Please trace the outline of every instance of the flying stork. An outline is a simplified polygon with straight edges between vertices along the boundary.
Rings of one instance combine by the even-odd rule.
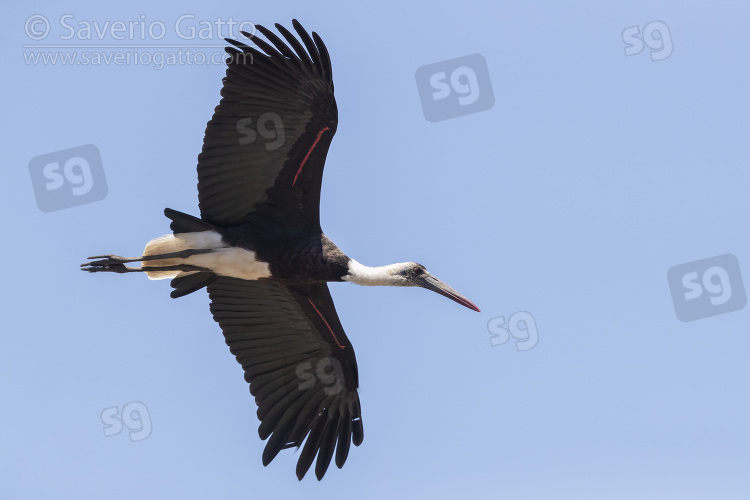
[[[358,388],[359,384],[355,353],[337,314],[326,282],[352,282],[360,285],[417,286],[432,290],[478,312],[478,307],[413,261],[370,268],[345,255],[320,229],[319,202],[325,157],[337,128],[337,113],[329,54],[320,37],[314,31],[311,37],[295,19],[293,25],[302,43],[280,24],[275,25],[287,43],[262,25],[255,26],[268,42],[243,32],[258,48],[228,38],[226,76],[223,80],[222,98],[206,128],[203,146],[197,165],[200,218],[166,208],[172,233],[149,241],[141,257],[131,258],[109,255],[94,256],[80,267],[89,272],[145,272],[149,279],[171,279],[173,299],[206,287],[210,298],[210,310],[220,326],[231,352],[242,366],[258,408],[260,439],[268,440],[261,458],[265,467],[283,449],[300,446],[305,441],[295,472],[301,481],[317,455],[315,474],[319,481],[323,477],[335,452],[335,463],[340,469],[346,461],[351,443],[358,447],[364,438]],[[141,267],[125,266],[130,262],[142,262]]]

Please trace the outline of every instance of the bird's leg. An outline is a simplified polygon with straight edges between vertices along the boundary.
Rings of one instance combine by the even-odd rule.
[[[196,266],[184,264],[169,266],[130,267],[123,264],[107,265],[96,265],[92,264],[85,264],[86,267],[82,267],[82,270],[90,272],[114,272],[118,273],[139,272],[170,271],[192,272],[199,271],[206,271],[206,269]]]
[[[134,267],[127,267],[126,263],[144,261],[180,258],[184,259],[194,255],[209,253],[215,250],[211,249],[188,249],[181,251],[162,254],[128,258],[115,255],[104,255],[88,257],[93,262],[89,262],[81,264],[81,269],[91,272],[101,272],[105,271],[121,273],[130,272],[155,271],[168,271],[172,270],[189,271],[199,271],[204,269],[202,268],[188,265],[158,266]]]

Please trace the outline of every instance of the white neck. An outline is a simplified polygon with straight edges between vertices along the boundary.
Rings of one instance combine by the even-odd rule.
[[[348,265],[348,274],[341,279],[365,286],[410,286],[405,278],[397,274],[398,272],[406,267],[409,263],[400,263],[376,267],[370,267],[362,264],[351,258]]]

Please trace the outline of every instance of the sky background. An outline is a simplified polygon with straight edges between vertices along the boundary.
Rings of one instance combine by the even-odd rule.
[[[732,253],[750,277],[748,95],[748,5],[740,2],[471,2],[193,2],[150,3],[136,0],[107,6],[100,2],[29,2],[9,5],[1,22],[0,37],[6,68],[0,81],[4,132],[2,333],[0,337],[0,499],[319,498],[355,494],[359,498],[750,499],[749,308],[683,321],[678,320],[666,272],[675,266]],[[142,275],[90,275],[77,269],[89,254],[139,255],[147,241],[170,230],[164,207],[198,215],[195,166],[206,124],[219,100],[224,64],[99,64],[27,63],[30,52],[83,53],[72,44],[106,45],[101,53],[132,52],[132,43],[165,45],[140,52],[165,52],[185,42],[175,34],[174,23],[188,13],[188,26],[218,19],[290,26],[292,17],[321,35],[331,55],[340,122],[326,162],[321,205],[322,228],[345,253],[368,265],[415,260],[481,307],[478,314],[425,290],[330,285],[339,315],[357,354],[365,438],[340,471],[332,465],[323,481],[293,476],[298,453],[287,449],[264,469],[254,401],[212,315],[204,291],[173,301],[167,281],[150,282]],[[415,74],[420,67],[478,53],[485,58],[495,103],[492,108],[436,122],[425,119]],[[33,158],[89,144],[99,150],[107,187],[104,199],[47,213],[39,209],[28,167]],[[116,40],[110,35],[67,41],[59,18],[69,13],[68,24],[161,20],[168,29],[162,40]],[[628,57],[622,31],[661,20],[672,54],[648,47]],[[526,310],[537,344],[504,339],[499,320]],[[101,412],[121,412],[130,402],[146,423],[107,437]],[[30,39],[28,19],[36,14],[49,20],[50,32],[42,42]],[[225,30],[193,43],[221,46]],[[743,282],[735,272],[732,291],[739,294]]]

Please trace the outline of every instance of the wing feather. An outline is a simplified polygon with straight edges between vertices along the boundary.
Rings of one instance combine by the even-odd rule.
[[[230,350],[242,366],[252,394],[258,406],[257,415],[260,421],[259,432],[261,439],[268,439],[262,458],[264,465],[269,464],[283,448],[304,446],[297,465],[297,475],[301,480],[317,456],[315,472],[317,479],[322,479],[334,455],[338,467],[344,466],[351,443],[361,444],[361,414],[358,393],[358,377],[354,352],[342,328],[326,283],[291,285],[270,279],[250,281],[226,277],[218,277],[208,285],[212,314],[221,327]]]
[[[326,155],[337,126],[338,114],[334,97],[330,59],[327,49],[317,34],[309,35],[295,19],[293,25],[302,43],[287,30],[277,25],[284,40],[261,25],[255,26],[268,42],[253,35],[248,43],[227,39],[229,44],[226,75],[221,93],[222,98],[206,128],[203,149],[198,158],[198,187],[201,218],[217,226],[227,227],[262,218],[279,225],[320,231],[319,212],[320,189]]]

